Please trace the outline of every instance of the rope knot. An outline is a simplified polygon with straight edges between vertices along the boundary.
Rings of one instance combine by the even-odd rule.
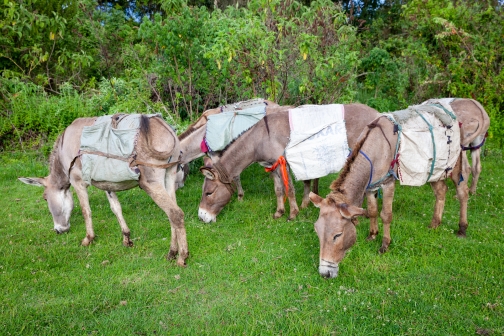
[[[284,203],[286,199],[288,194],[289,188],[289,177],[286,166],[287,164],[286,160],[284,156],[280,156],[278,160],[269,168],[265,168],[266,173],[267,172],[272,172],[277,169],[277,168],[280,164],[280,169],[282,180],[284,184],[285,190],[285,192]]]

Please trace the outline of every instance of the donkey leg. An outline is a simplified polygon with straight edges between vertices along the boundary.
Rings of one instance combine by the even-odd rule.
[[[184,213],[178,206],[175,200],[170,197],[163,185],[159,183],[146,181],[147,177],[143,179],[141,174],[140,185],[141,187],[167,215],[170,222],[172,235],[170,249],[168,256],[168,258],[173,257],[178,253],[177,265],[184,266],[186,265],[185,261],[189,255],[185,228],[184,223]]]
[[[305,208],[309,205],[310,201],[309,196],[311,184],[311,180],[304,180],[303,182],[304,186],[302,203],[301,204],[301,208]]]
[[[447,186],[444,180],[439,181],[430,183],[431,186],[436,198],[434,211],[433,216],[431,223],[429,227],[432,228],[437,228],[441,223],[445,204],[446,196]]]
[[[239,175],[234,178],[235,184],[236,182],[237,190],[238,200],[241,201],[243,200],[244,195],[244,191],[241,184],[241,180]]]
[[[274,181],[274,184],[275,192],[277,200],[277,207],[276,211],[273,216],[274,220],[279,218],[285,213],[284,196],[284,189],[282,180],[277,170],[274,171],[270,173]]]
[[[390,226],[393,216],[392,211],[392,207],[394,195],[395,187],[395,180],[390,183],[386,184],[382,186],[383,194],[383,201],[382,210],[380,214],[383,224],[383,232],[382,245],[379,250],[379,253],[385,253],[388,249],[391,242],[390,230]]]
[[[459,160],[459,164],[456,165],[452,173],[451,177],[456,186],[457,197],[459,201],[460,205],[459,229],[456,236],[462,237],[466,237],[466,231],[468,226],[467,217],[467,208],[469,195],[468,180],[468,170],[463,167],[461,169],[461,160]]]
[[[317,178],[313,180],[313,189],[312,191],[316,194],[318,195],[318,193],[319,179]]]
[[[366,193],[367,201],[367,210],[368,216],[370,220],[369,234],[367,238],[368,242],[369,241],[375,240],[379,232],[378,223],[378,204],[376,194],[376,192],[368,192]]]
[[[166,189],[170,189],[168,183],[162,179],[167,177],[160,176],[161,172],[153,172],[151,168],[145,168],[144,172],[142,168],[139,183],[141,187],[167,215],[170,222],[172,234],[170,245],[170,251],[167,257],[173,257],[178,253],[177,265],[181,266],[185,266],[185,261],[189,255],[186,233],[184,223],[184,212],[178,206],[176,200],[172,197]]]
[[[471,168],[472,172],[472,180],[469,191],[472,195],[476,194],[477,185],[481,171],[482,171],[481,162],[480,155],[481,157],[481,148],[477,148],[479,149],[471,150],[472,166]]]
[[[73,180],[72,184],[79,200],[85,222],[86,230],[86,237],[82,240],[81,244],[84,246],[88,246],[95,239],[95,235],[92,222],[91,211],[89,203],[89,199],[86,186],[82,180]]]
[[[299,210],[296,199],[295,192],[295,188],[291,177],[289,173],[289,179],[288,183],[289,185],[289,189],[287,195],[289,202],[290,209],[290,213],[288,219],[288,220],[292,220],[298,215],[299,211]]]
[[[120,225],[123,237],[123,245],[129,247],[133,246],[133,242],[130,239],[130,231],[122,214],[122,208],[115,192],[109,191],[105,191],[110,204],[111,209],[116,216]]]

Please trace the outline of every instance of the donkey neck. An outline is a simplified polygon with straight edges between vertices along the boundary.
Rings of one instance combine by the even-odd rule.
[[[228,172],[230,177],[237,177],[246,167],[255,162],[266,162],[271,165],[281,156],[288,142],[290,129],[289,127],[288,112],[278,112],[265,117],[233,142],[222,152],[219,161]]]
[[[358,155],[349,167],[349,170],[344,178],[339,178],[334,182],[338,184],[333,190],[333,194],[342,194],[349,204],[359,206],[361,206],[363,201],[367,186],[371,175],[371,171],[369,163],[362,155]]]
[[[341,172],[338,178],[331,186],[332,192],[343,194],[352,205],[361,206],[368,187],[372,185],[377,186],[382,183],[388,183],[393,177],[389,176],[390,166],[395,154],[395,148],[397,141],[397,135],[394,135],[392,125],[388,120],[382,118],[376,124],[374,128],[370,129],[366,136],[352,150],[353,152]]]
[[[205,125],[195,130],[191,133],[186,135],[180,142],[182,154],[181,163],[185,164],[205,154],[201,150],[201,143],[205,134],[206,130],[206,125]]]
[[[50,172],[49,176],[52,184],[53,184],[60,189],[68,189],[70,186],[70,180],[68,174],[68,167],[64,167],[63,161],[61,155],[63,155],[63,148],[64,132],[63,135],[59,137],[54,147],[50,157]]]

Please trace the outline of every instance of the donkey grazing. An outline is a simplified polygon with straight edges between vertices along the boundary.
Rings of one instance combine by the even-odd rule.
[[[282,111],[268,115],[223,150],[217,162],[209,159],[205,160],[205,166],[200,169],[205,176],[202,197],[199,208],[199,218],[205,222],[216,221],[216,216],[230,200],[236,188],[233,179],[252,163],[256,162],[265,167],[271,168],[283,154],[289,140],[290,132],[288,107]],[[350,104],[345,106],[345,119],[347,131],[348,143],[352,146],[367,123],[376,118],[380,114],[375,110],[363,104]],[[272,172],[277,200],[277,208],[273,218],[280,218],[285,212],[284,198],[285,190],[280,172],[281,166],[280,165]],[[287,174],[288,191],[287,196],[290,206],[289,220],[295,218],[299,211],[295,197],[291,176]],[[308,195],[310,187],[310,181],[305,181],[303,201],[301,207],[306,207],[309,203]]]
[[[177,161],[180,151],[179,141],[174,132],[160,117],[141,115],[134,153],[137,154],[129,159],[129,166],[138,169],[139,175],[137,180],[133,179],[120,182],[100,181],[91,180],[91,185],[105,191],[111,207],[119,222],[122,232],[124,246],[130,246],[134,245],[130,238],[130,231],[123,217],[121,206],[115,192],[130,189],[136,186],[140,186],[168,216],[171,227],[171,241],[168,259],[173,259],[178,255],[177,264],[183,267],[188,256],[188,250],[184,220],[184,212],[177,206],[175,194],[175,180],[177,169]],[[82,132],[84,127],[93,125],[98,118],[78,118],[60,135],[55,144],[50,159],[50,173],[47,177],[39,178],[18,178],[23,182],[27,184],[44,187],[44,198],[47,202],[54,221],[54,230],[58,233],[67,232],[70,228],[70,217],[74,205],[70,186],[73,186],[78,197],[86,225],[86,236],[82,241],[82,245],[87,246],[92,242],[95,237],[92,222],[91,213],[87,191],[88,183],[83,179],[82,168],[82,159],[79,153]],[[104,153],[93,153],[100,156]],[[117,120],[115,115],[111,120]]]
[[[370,216],[370,230],[368,240],[374,240],[378,233],[377,217],[379,212],[376,198],[368,196],[368,210],[360,208],[365,194],[373,193],[376,188],[381,187],[383,191],[383,206],[380,214],[383,224],[383,236],[382,245],[379,252],[383,253],[387,251],[391,241],[390,232],[390,224],[392,220],[392,207],[395,185],[395,177],[397,173],[396,156],[396,149],[398,138],[398,133],[393,123],[383,116],[378,118],[368,125],[361,135],[339,176],[331,185],[332,192],[324,199],[314,193],[310,193],[309,198],[320,210],[319,218],[314,225],[320,242],[319,269],[320,276],[333,278],[338,275],[339,263],[344,257],[346,252],[356,241],[356,229],[352,220],[359,216]],[[450,172],[450,177],[456,185],[457,197],[460,203],[460,211],[458,236],[465,236],[468,225],[467,218],[468,187],[467,182],[470,169],[464,153],[460,152],[455,165]],[[477,142],[479,137],[486,132],[485,127],[479,127],[483,132],[474,132],[474,123],[486,126],[485,117],[482,113],[476,113],[467,119],[462,117],[458,120],[471,120],[465,124],[462,122],[460,138],[460,144],[471,144]],[[444,179],[434,182],[430,182],[436,197],[434,212],[430,227],[435,228],[440,225],[443,213],[447,188]]]
[[[481,153],[481,148],[485,142],[486,135],[490,125],[490,120],[488,115],[484,108],[477,100],[461,98],[447,99],[439,99],[442,100],[447,100],[456,115],[458,120],[464,125],[465,134],[461,144],[462,150],[466,151],[469,150],[471,154],[472,162],[471,172],[473,177],[468,191],[472,194],[476,194],[477,185],[482,168],[481,167],[481,161],[480,157]],[[435,103],[440,100],[437,99],[431,99],[421,104]],[[467,160],[466,154],[464,155],[462,160]]]
[[[180,142],[182,154],[181,159],[181,164],[186,168],[188,163],[206,154],[213,158],[214,160],[218,160],[218,152],[204,152],[201,147],[201,145],[206,133],[206,126],[209,116],[223,112],[222,111],[244,109],[253,104],[257,105],[262,104],[266,105],[266,113],[268,114],[277,110],[278,104],[268,100],[256,99],[257,100],[246,101],[207,110],[192,124],[182,133],[178,137]],[[244,193],[240,181],[239,176],[237,176],[236,181],[238,192],[238,199],[242,200]],[[183,175],[181,173],[177,178],[177,186],[183,186],[188,170],[186,169]]]

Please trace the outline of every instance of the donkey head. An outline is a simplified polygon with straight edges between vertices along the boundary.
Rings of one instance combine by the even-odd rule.
[[[213,166],[211,158],[205,158],[204,162],[205,166],[201,167],[200,170],[205,177],[203,187],[202,198],[199,206],[199,210],[198,214],[200,219],[206,223],[215,222],[217,215],[231,199],[232,194],[224,182],[222,182],[221,177],[217,171]]]
[[[51,178],[49,176],[42,178],[19,178],[20,181],[29,185],[44,187],[44,192],[43,196],[47,203],[50,211],[53,217],[54,225],[54,230],[58,233],[67,232],[70,228],[70,216],[74,206],[72,194],[69,187],[61,187],[56,184],[51,183]]]
[[[365,215],[365,210],[361,208],[344,203],[340,203],[331,198],[324,199],[311,191],[309,197],[316,207],[320,208],[320,212],[319,217],[314,226],[320,242],[319,269],[319,274],[324,277],[329,278],[333,278],[338,275],[339,263],[344,258],[346,251],[356,242],[356,230],[353,220],[358,216]]]

